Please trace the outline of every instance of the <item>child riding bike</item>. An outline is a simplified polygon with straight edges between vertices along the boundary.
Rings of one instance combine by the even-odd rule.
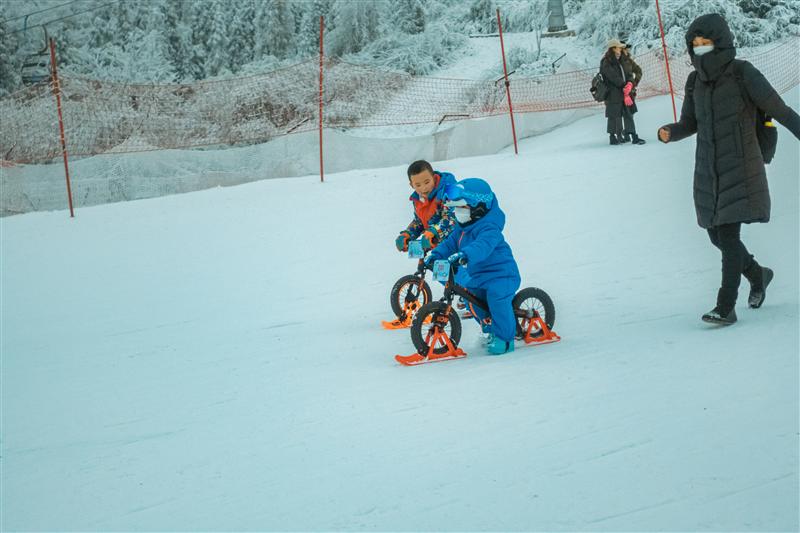
[[[466,268],[465,287],[488,304],[489,311],[474,307],[475,317],[489,335],[487,348],[490,355],[499,355],[513,351],[517,324],[512,305],[512,301],[521,282],[519,271],[510,247],[503,237],[502,231],[505,225],[505,214],[500,208],[495,195],[486,181],[478,178],[468,178],[446,187],[444,193],[446,206],[452,208],[458,225],[426,258],[426,263],[431,264],[437,260],[446,259],[451,263],[456,263]],[[487,325],[484,320],[491,315],[491,323]]]

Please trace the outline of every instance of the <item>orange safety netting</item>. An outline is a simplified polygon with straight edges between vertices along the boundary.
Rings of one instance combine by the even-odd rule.
[[[203,146],[229,146],[264,142],[285,135],[318,128],[319,90],[319,61],[315,59],[257,76],[180,85],[134,85],[61,75],[60,79],[67,151],[71,157]],[[328,128],[352,128],[431,123],[478,118],[509,112],[503,80],[472,80],[420,77],[327,59],[324,66],[323,125]],[[51,85],[40,83],[0,100],[0,160],[23,163],[47,161],[61,154],[57,109]],[[529,78],[510,78],[513,111],[523,113],[601,106],[591,98],[588,88],[596,68]],[[767,78],[780,93],[800,83],[797,58],[800,53],[800,39],[793,38],[757,55],[747,57]],[[670,93],[662,53],[655,51],[635,58],[643,70],[643,80],[638,89],[638,99]],[[685,54],[670,61],[674,92],[681,94],[691,67]]]

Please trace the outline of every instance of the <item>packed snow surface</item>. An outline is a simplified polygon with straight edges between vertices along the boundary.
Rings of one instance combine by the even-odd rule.
[[[379,321],[391,318],[388,289],[399,276],[414,271],[414,262],[394,250],[394,237],[412,218],[404,167],[353,171],[333,175],[271,180],[180,195],[78,209],[73,220],[64,210],[2,218],[2,530],[756,530],[798,530],[798,324],[800,143],[782,126],[776,159],[768,168],[773,203],[771,223],[744,226],[743,239],[758,260],[776,271],[763,309],[747,310],[745,281],[736,325],[721,330],[698,320],[714,304],[721,259],[695,221],[692,197],[693,139],[664,146],[655,140],[656,127],[673,119],[667,96],[641,102],[637,122],[648,145],[609,147],[602,114],[520,143],[520,152],[436,162],[435,167],[463,177],[480,176],[491,182],[507,215],[506,232],[526,285],[544,288],[555,300],[560,344],[519,348],[507,356],[486,357],[477,325],[466,321],[462,345],[468,358],[406,369],[392,359],[414,351],[407,331],[383,331]],[[798,109],[797,87],[783,96]]]

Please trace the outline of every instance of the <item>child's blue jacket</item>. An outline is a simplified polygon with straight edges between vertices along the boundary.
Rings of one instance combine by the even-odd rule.
[[[468,261],[466,270],[469,276],[469,281],[467,286],[485,288],[494,280],[502,278],[520,279],[519,270],[512,254],[511,248],[505,240],[502,233],[505,223],[505,213],[500,209],[496,196],[492,207],[485,216],[474,222],[465,226],[458,224],[454,230],[430,253],[434,259],[444,259],[459,251],[466,255]]]

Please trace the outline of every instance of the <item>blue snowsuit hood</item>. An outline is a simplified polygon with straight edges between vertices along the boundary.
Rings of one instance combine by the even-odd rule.
[[[493,280],[500,278],[507,278],[516,279],[519,284],[520,275],[510,247],[502,235],[506,218],[495,196],[493,205],[483,218],[464,226],[458,225],[450,234],[432,253],[435,259],[443,259],[461,250],[467,257],[468,261],[466,269],[470,279],[468,287],[483,287]]]

